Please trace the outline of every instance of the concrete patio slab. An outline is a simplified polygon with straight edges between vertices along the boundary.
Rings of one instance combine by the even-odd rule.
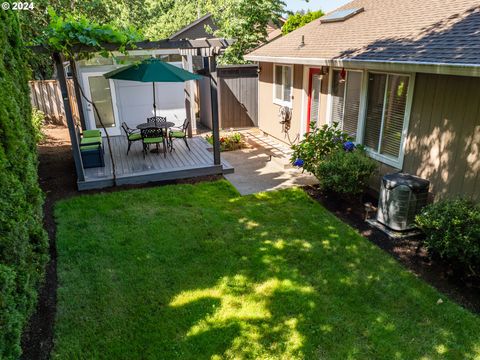
[[[235,168],[235,173],[224,175],[225,178],[229,180],[242,195],[246,195],[259,192],[276,190],[296,186],[314,185],[318,183],[317,179],[313,176],[302,172],[299,168],[290,168],[286,169],[277,163],[270,160],[270,156],[266,154],[264,149],[260,148],[255,149],[246,149],[222,153],[222,159],[225,159],[231,166]]]

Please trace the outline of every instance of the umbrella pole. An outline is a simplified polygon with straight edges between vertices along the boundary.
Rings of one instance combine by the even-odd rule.
[[[155,82],[153,82],[153,102],[154,116],[157,116],[156,111],[156,101],[155,86]]]

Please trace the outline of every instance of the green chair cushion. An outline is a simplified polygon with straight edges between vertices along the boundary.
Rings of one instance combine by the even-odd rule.
[[[142,138],[140,133],[133,133],[129,135],[128,138],[131,141],[140,140]]]
[[[158,137],[156,138],[147,138],[143,139],[143,142],[146,144],[152,144],[159,143],[163,142],[163,137]]]
[[[81,146],[81,151],[90,150],[97,150],[99,149],[99,145],[98,144],[95,144],[91,145]]]
[[[101,137],[101,132],[102,131],[94,129],[96,130],[85,130],[82,132],[82,136],[85,138],[96,137]]]
[[[87,144],[91,144],[100,143],[101,145],[102,141],[102,138],[100,137],[86,137],[88,138],[83,138],[81,139],[81,143],[82,145]]]
[[[171,131],[170,133],[172,137],[178,138],[182,138],[186,136],[184,132],[182,131]]]

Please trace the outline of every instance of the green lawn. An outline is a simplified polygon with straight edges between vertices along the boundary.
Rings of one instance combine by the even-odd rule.
[[[225,181],[193,185],[179,185],[77,197],[60,203],[56,206],[59,285],[54,357],[62,359],[219,359],[224,358],[251,359],[480,359],[480,318],[459,307],[407,271],[389,256],[363,238],[312,200],[301,190],[296,189],[242,197]],[[444,303],[436,305],[440,297]]]

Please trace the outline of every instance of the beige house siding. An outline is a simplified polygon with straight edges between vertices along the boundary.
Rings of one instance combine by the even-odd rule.
[[[274,68],[273,63],[260,63],[259,85],[258,89],[259,99],[258,125],[261,130],[274,137],[284,142],[289,143],[288,138],[282,131],[282,126],[280,123],[279,112],[280,106],[273,103],[273,72]],[[294,65],[293,78],[292,120],[289,135],[292,142],[300,133],[304,134],[301,130],[302,101],[303,89],[303,65]]]
[[[258,95],[259,93],[259,128],[266,133],[288,144],[288,139],[282,131],[282,127],[279,123],[280,120],[278,116],[280,106],[273,103],[273,63],[262,62],[259,64],[260,68]],[[308,89],[308,78],[304,80],[304,74],[308,75],[309,68],[301,65],[294,65],[294,85],[292,107],[292,122],[289,134],[292,141],[306,132],[306,125]],[[321,125],[326,123],[328,88],[328,72],[323,77],[321,83],[320,106],[319,123]]]
[[[435,200],[460,196],[471,198],[476,201],[480,201],[480,78],[417,73],[404,157],[403,168],[398,169],[379,162],[379,171],[371,178],[370,185],[372,189],[378,192],[382,176],[389,173],[401,171],[427,179],[431,182],[430,191]]]
[[[480,78],[416,73],[416,78],[402,170],[379,162],[379,171],[371,178],[370,185],[373,190],[379,191],[381,177],[388,173],[403,171],[428,179],[431,183],[430,191],[436,200],[447,197],[465,196],[480,202]],[[273,103],[273,63],[261,63],[261,73],[259,79],[259,128],[280,140],[287,142],[279,123],[278,112],[279,106]],[[291,139],[304,132],[305,120],[307,113],[307,103],[308,81],[303,81],[303,74],[308,74],[308,67],[304,71],[302,65],[295,65],[294,77],[293,108],[292,126],[290,132]],[[323,76],[321,87],[320,112],[320,124],[326,123],[328,100],[328,76]]]
[[[417,74],[416,78],[415,91],[409,125],[403,168],[405,172],[415,174],[431,181],[431,190],[437,200],[444,197],[466,196],[480,201],[480,78],[427,74]]]

